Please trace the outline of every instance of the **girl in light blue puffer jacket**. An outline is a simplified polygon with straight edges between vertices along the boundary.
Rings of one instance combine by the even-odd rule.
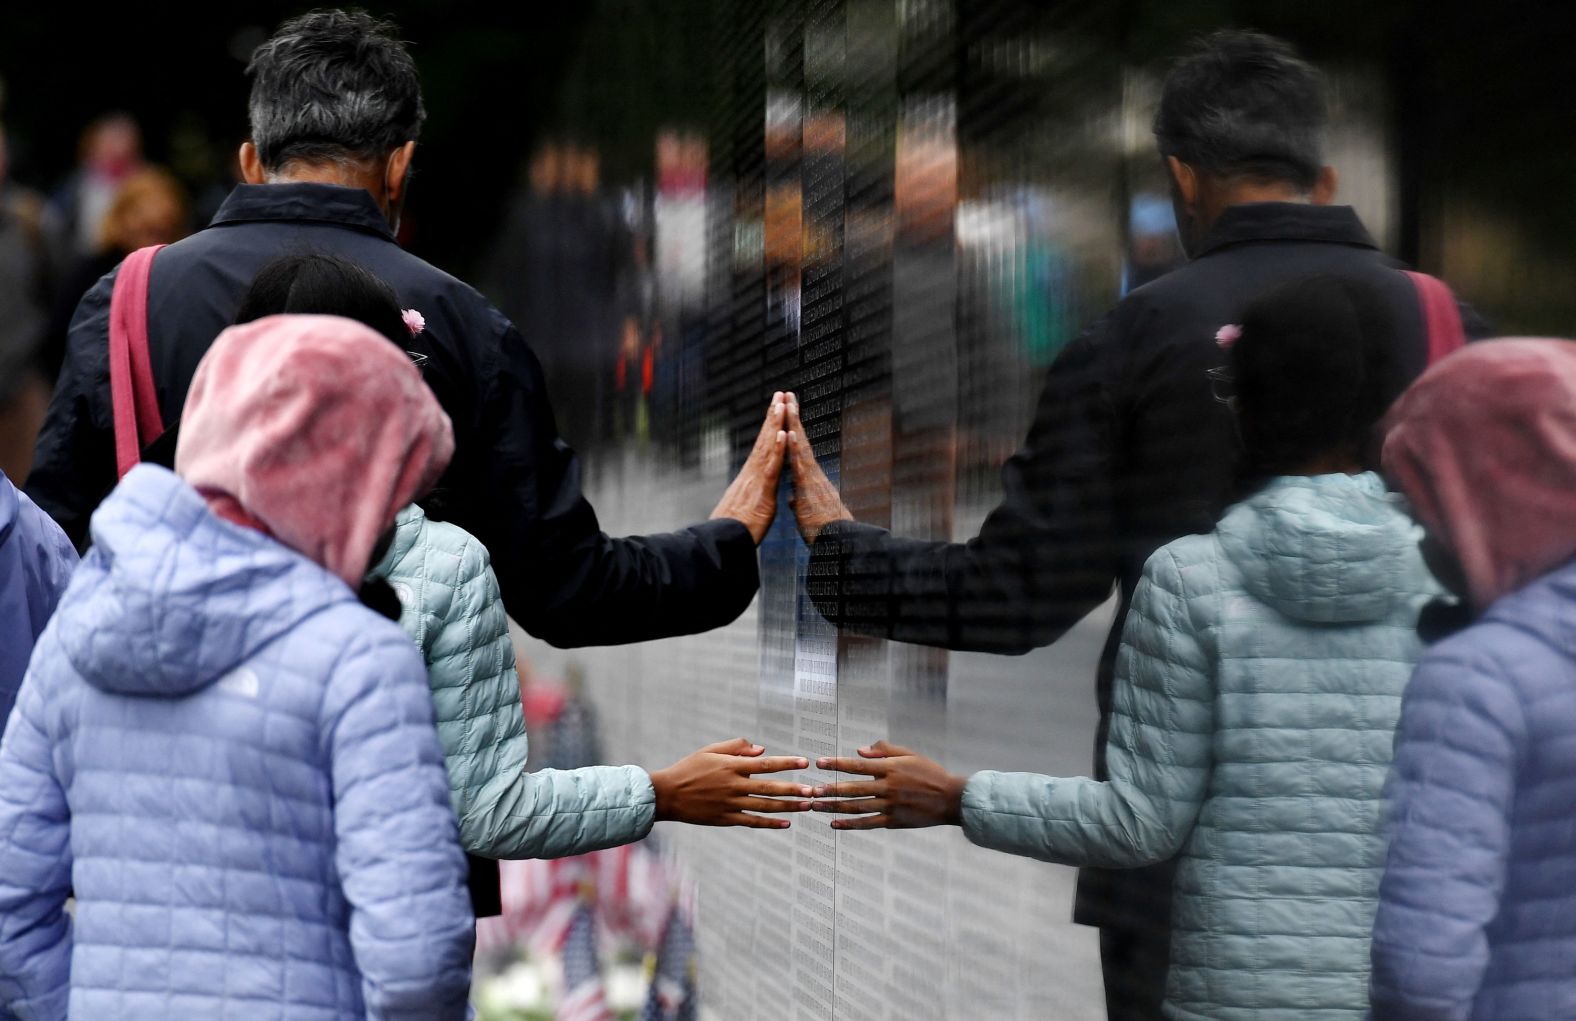
[[[393,587],[400,625],[421,650],[426,664],[463,847],[477,857],[505,859],[562,857],[634,842],[647,834],[657,819],[712,825],[786,826],[788,822],[750,814],[795,812],[807,809],[808,786],[752,778],[756,774],[805,768],[805,759],[761,756],[763,748],[741,739],[709,746],[665,770],[650,771],[631,765],[526,772],[527,745],[514,652],[502,600],[486,549],[467,532],[412,505],[402,510],[368,578]],[[243,322],[278,313],[334,314],[361,320],[404,348],[423,327],[421,316],[402,311],[392,291],[374,275],[347,260],[320,254],[283,257],[262,269],[240,301],[236,320]],[[480,907],[497,895],[477,881],[474,861],[472,890]]]
[[[825,764],[876,778],[826,786],[824,793],[854,800],[816,804],[821,810],[878,814],[833,824],[849,828],[960,823],[970,840],[988,847],[1067,864],[1130,868],[1180,856],[1175,879],[1166,1014],[1191,1021],[1360,1020],[1366,1001],[1369,941],[1383,852],[1379,829],[1380,799],[1403,689],[1421,650],[1415,627],[1421,606],[1438,594],[1417,550],[1418,532],[1399,502],[1370,470],[1368,437],[1399,383],[1386,361],[1393,332],[1383,302],[1338,279],[1320,278],[1284,286],[1251,306],[1241,327],[1223,331],[1234,372],[1216,370],[1238,419],[1249,465],[1268,481],[1227,512],[1213,534],[1185,537],[1160,549],[1148,560],[1123,636],[1107,751],[1108,781],[992,772],[957,778],[920,756],[883,745]]]
[[[377,542],[401,506],[426,491],[452,455],[451,425],[409,361],[361,324],[324,316],[281,316],[229,329],[214,342],[195,373],[175,462],[180,475],[149,464],[133,469],[92,517],[93,544],[40,637],[0,748],[0,1005],[31,1021],[245,1017],[269,1021],[458,1021],[465,1017],[474,927],[422,661],[396,626],[359,602],[355,593]]]

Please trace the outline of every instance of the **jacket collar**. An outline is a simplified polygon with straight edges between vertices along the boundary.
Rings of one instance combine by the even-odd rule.
[[[311,222],[333,224],[369,232],[393,240],[391,225],[365,189],[315,183],[283,183],[256,185],[237,185],[218,210],[210,225],[252,222]]]
[[[1245,242],[1264,241],[1290,241],[1334,243],[1377,249],[1376,243],[1363,226],[1352,207],[1282,202],[1262,202],[1229,206],[1208,232],[1193,257],[1198,258],[1225,247]]]

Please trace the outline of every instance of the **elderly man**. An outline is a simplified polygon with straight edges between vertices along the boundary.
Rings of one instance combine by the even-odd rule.
[[[1208,371],[1224,362],[1216,339],[1255,295],[1293,278],[1316,273],[1350,274],[1381,290],[1398,314],[1396,370],[1409,380],[1422,369],[1428,347],[1415,285],[1376,246],[1350,207],[1332,205],[1336,173],[1321,162],[1325,104],[1320,76],[1284,43],[1261,34],[1223,31],[1209,37],[1177,64],[1166,80],[1154,126],[1189,264],[1134,291],[1070,346],[1051,368],[1027,442],[1004,468],[1004,497],[974,540],[961,544],[906,539],[854,521],[814,459],[794,403],[789,408],[796,516],[816,562],[838,565],[842,591],[815,593],[820,611],[834,623],[904,641],[957,649],[1019,654],[1056,640],[1118,588],[1120,605],[1099,666],[1096,776],[1104,779],[1103,754],[1115,657],[1128,606],[1147,557],[1160,546],[1184,534],[1209,531],[1237,488],[1237,446],[1229,410],[1212,394]],[[1128,872],[1084,871],[1075,918],[1100,928],[1108,1012],[1111,1019],[1159,1018],[1167,971],[1171,869],[1169,864]],[[864,792],[879,799],[901,794],[903,762],[893,758]],[[899,807],[868,821],[870,825],[926,825],[938,820],[905,816]]]
[[[512,325],[472,288],[401,249],[394,240],[424,112],[416,68],[392,26],[359,12],[323,10],[290,20],[256,50],[249,67],[251,137],[239,154],[244,177],[206,230],[157,253],[147,301],[152,365],[165,423],[178,418],[196,364],[235,312],[237,299],[260,267],[287,251],[315,250],[352,259],[388,282],[425,324],[409,345],[454,425],[457,452],[436,496],[448,518],[479,538],[490,552],[507,609],[529,632],[560,647],[631,642],[702,631],[731,622],[748,605],[759,585],[755,549],[774,514],[776,474],[783,457],[782,402],[775,402],[746,467],[707,522],[668,534],[616,539],[604,534],[580,489],[577,457],[558,437],[539,363]],[[28,492],[80,545],[86,538],[89,515],[115,480],[107,358],[108,317],[114,272],[86,294],[73,320],[65,365],[38,446]]]

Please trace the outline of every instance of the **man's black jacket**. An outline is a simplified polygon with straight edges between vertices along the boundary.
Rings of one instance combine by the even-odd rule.
[[[1209,532],[1236,493],[1238,448],[1229,410],[1212,393],[1206,371],[1226,362],[1214,336],[1222,326],[1239,322],[1246,303],[1269,288],[1304,275],[1328,273],[1368,280],[1390,298],[1399,324],[1397,369],[1410,381],[1424,366],[1427,345],[1414,284],[1377,247],[1349,207],[1261,203],[1229,207],[1185,266],[1131,293],[1068,347],[1051,368],[1026,444],[1003,467],[1004,497],[972,541],[955,543],[907,539],[869,525],[839,522],[823,530],[811,555],[841,584],[813,591],[818,607],[831,623],[901,641],[962,650],[1020,654],[1055,641],[1118,588],[1120,607],[1100,660],[1097,681],[1100,721],[1096,742],[1096,775],[1104,777],[1103,755],[1116,653],[1128,605],[1149,555],[1183,534]],[[1080,887],[1078,919],[1089,924],[1164,923],[1170,900],[1167,868],[1123,874],[1086,872]]]
[[[150,353],[165,423],[178,419],[196,365],[220,331],[231,323],[239,298],[260,268],[275,257],[298,252],[322,252],[354,260],[388,283],[404,305],[423,314],[427,328],[408,345],[425,356],[424,375],[454,424],[456,455],[439,485],[445,516],[477,537],[489,550],[508,612],[531,634],[563,647],[641,641],[708,630],[734,620],[752,600],[758,584],[755,544],[744,525],[732,521],[710,522],[662,535],[615,539],[603,533],[580,488],[578,459],[558,437],[539,364],[515,329],[474,289],[399,248],[383,215],[364,190],[314,184],[238,186],[207,229],[158,253],[152,269],[149,297]],[[113,272],[86,294],[72,322],[66,360],[37,448],[27,492],[82,546],[91,513],[115,481],[107,360],[107,324]]]

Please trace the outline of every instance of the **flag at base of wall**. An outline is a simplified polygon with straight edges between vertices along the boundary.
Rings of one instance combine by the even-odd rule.
[[[588,899],[582,899],[570,923],[563,947],[562,960],[565,992],[556,1015],[556,1021],[615,1021],[606,1001],[597,948],[594,906]]]

